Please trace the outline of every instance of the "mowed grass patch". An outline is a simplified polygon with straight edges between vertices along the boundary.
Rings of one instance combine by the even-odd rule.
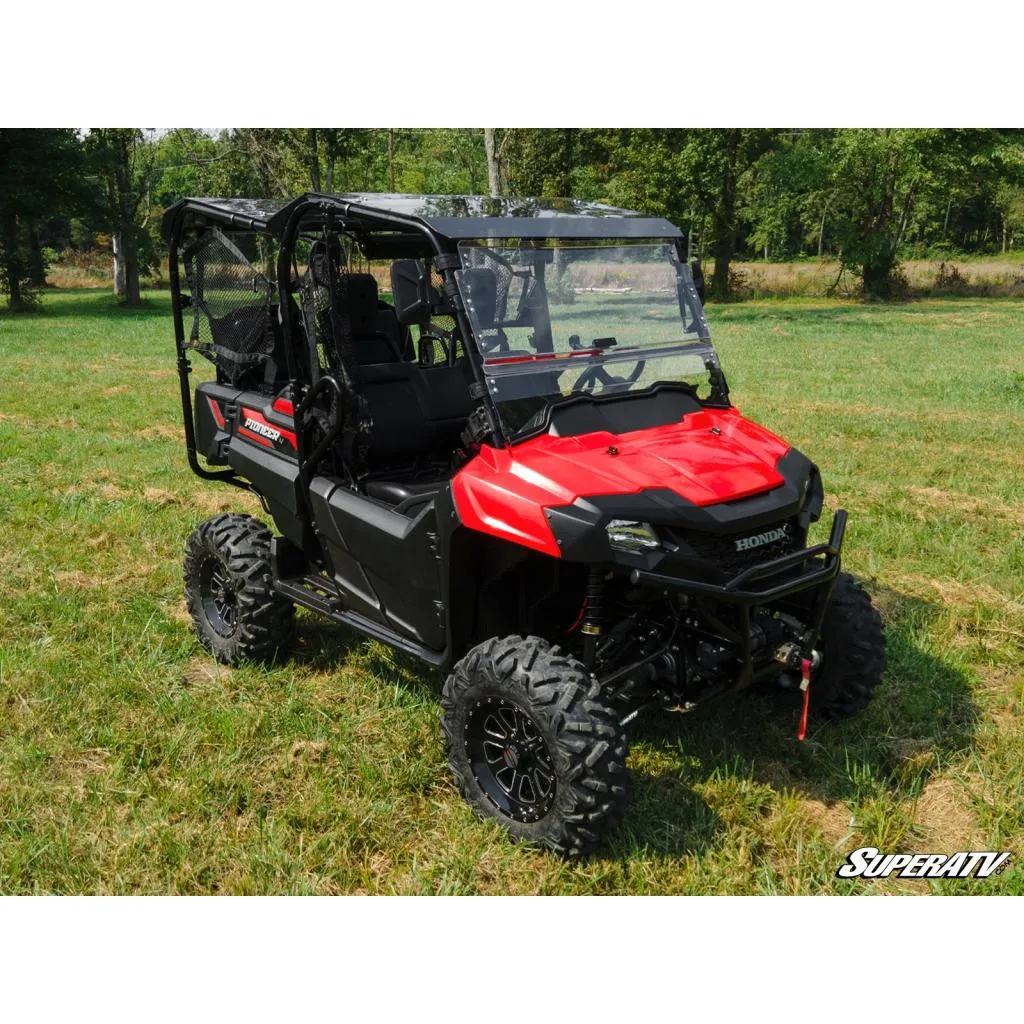
[[[1012,866],[991,880],[934,883],[937,892],[1016,892],[1024,889],[1020,863],[1024,800],[1024,450],[1024,301],[946,300],[886,306],[836,302],[761,302],[710,308],[709,317],[739,408],[810,454],[822,467],[830,507],[850,510],[846,566],[866,578],[889,628],[889,670],[877,699],[861,718],[838,726],[813,723],[807,743],[795,742],[796,712],[756,693],[729,698],[685,716],[654,717],[639,725],[631,745],[632,800],[625,825],[603,856],[577,865],[507,843],[498,828],[477,820],[450,784],[439,736],[439,677],[415,663],[303,612],[291,657],[272,667],[219,668],[197,645],[185,612],[179,572],[184,539],[201,520],[227,508],[261,514],[251,497],[193,478],[185,462],[167,295],[153,293],[142,312],[122,310],[105,292],[48,293],[42,316],[0,318],[2,514],[6,534],[0,552],[0,890],[7,892],[305,892],[778,893],[929,891],[927,883],[838,881],[834,874],[849,849],[865,844],[892,851],[1012,850]]]

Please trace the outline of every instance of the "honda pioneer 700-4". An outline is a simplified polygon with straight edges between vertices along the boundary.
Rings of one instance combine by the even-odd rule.
[[[846,512],[835,512],[827,540],[809,546],[808,531],[823,509],[822,477],[806,456],[735,410],[704,316],[699,268],[688,265],[680,231],[665,220],[577,201],[310,193],[291,201],[187,199],[169,208],[165,218],[187,456],[197,475],[255,491],[277,530],[248,515],[221,514],[201,524],[187,541],[184,569],[187,602],[201,642],[223,663],[282,656],[298,604],[436,666],[445,674],[442,727],[452,771],[467,802],[515,836],[575,856],[604,841],[625,809],[627,728],[647,708],[688,709],[719,694],[755,685],[791,691],[802,717],[850,715],[866,705],[884,670],[882,621],[858,581],[839,570]],[[192,389],[193,352],[214,365]]]

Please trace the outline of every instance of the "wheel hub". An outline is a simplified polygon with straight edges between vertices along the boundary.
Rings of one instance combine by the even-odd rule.
[[[237,589],[224,564],[218,559],[210,558],[203,565],[200,575],[200,592],[204,613],[211,626],[219,636],[227,637],[233,634],[237,623]]]
[[[516,821],[533,822],[543,818],[553,805],[556,787],[554,763],[551,754],[533,718],[516,703],[504,697],[488,697],[477,701],[467,717],[465,727],[465,747],[474,778],[482,790],[499,811]]]

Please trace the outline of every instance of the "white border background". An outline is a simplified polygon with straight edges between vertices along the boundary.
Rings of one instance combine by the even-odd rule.
[[[1018,942],[999,928],[1013,910],[1008,898],[941,900],[902,898],[824,899],[539,897],[417,900],[412,898],[74,898],[9,898],[0,902],[0,960],[6,1021],[279,1021],[304,1020],[462,1022],[528,1020],[565,1024],[580,1022],[727,1021],[944,1021],[983,1020],[1002,1012],[1017,1018]]]
[[[105,5],[9,4],[3,13],[4,56],[0,71],[0,119],[8,126],[103,125],[461,124],[552,125],[1003,125],[1021,125],[1020,4],[935,2],[642,3],[482,2],[347,4],[195,3],[149,4],[116,0]],[[1019,964],[1016,937],[1005,942],[999,926],[1011,910],[1005,901],[618,899],[414,900],[7,899],[0,901],[0,967],[6,1020],[279,1020],[309,1017],[363,1021],[639,1021],[694,1019],[952,1020],[1012,1007],[1008,990]]]
[[[0,119],[8,126],[106,124],[278,125],[300,123],[436,125],[498,123],[510,126],[599,125],[890,126],[1014,126],[1022,123],[1020,44],[1024,5],[1006,0],[977,0],[969,4],[938,0],[861,0],[847,5],[818,0],[585,3],[562,0],[392,0],[375,3],[175,1],[110,0],[102,5],[8,3],[0,29],[7,42],[0,65]]]

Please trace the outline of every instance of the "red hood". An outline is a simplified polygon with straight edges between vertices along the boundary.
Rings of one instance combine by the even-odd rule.
[[[735,408],[723,410],[707,409],[687,415],[679,422],[617,435],[602,431],[565,438],[544,434],[507,449],[485,448],[453,478],[454,498],[463,524],[556,555],[558,550],[543,510],[547,507],[571,504],[580,497],[637,493],[649,489],[670,489],[698,507],[738,499],[769,490],[784,482],[775,465],[790,447],[768,430],[744,419]]]

